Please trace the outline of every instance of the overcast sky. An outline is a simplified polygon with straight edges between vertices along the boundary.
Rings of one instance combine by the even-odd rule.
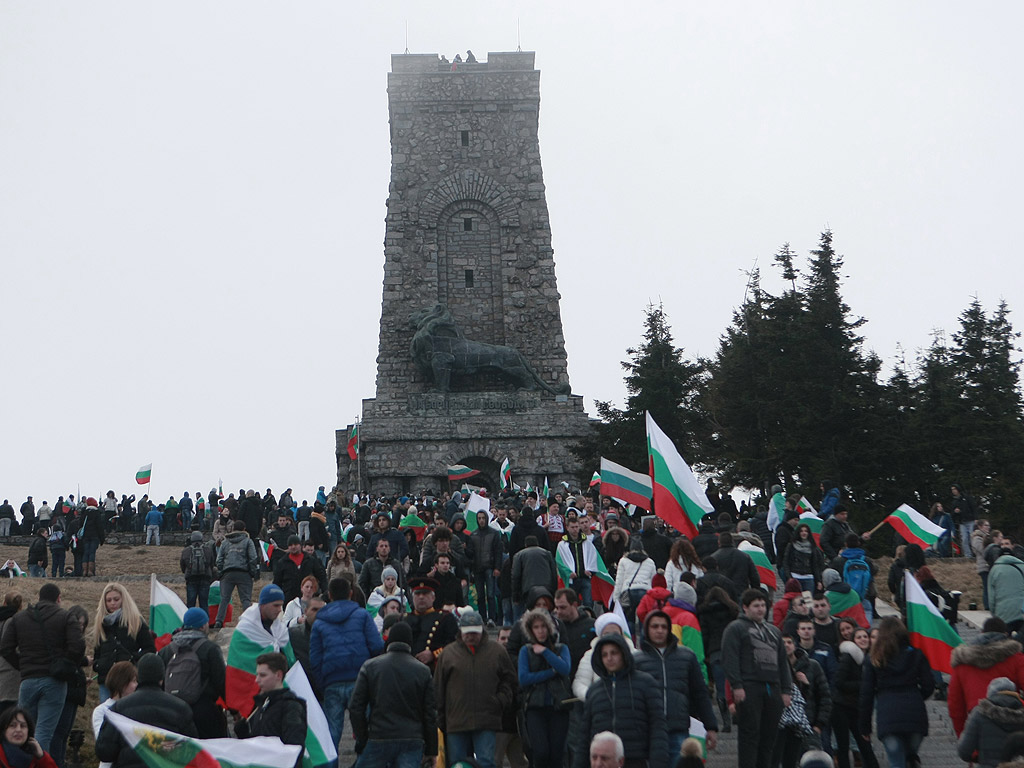
[[[540,137],[571,383],[592,411],[594,398],[621,401],[624,348],[639,342],[645,305],[663,300],[678,342],[689,355],[712,355],[755,263],[770,274],[772,254],[786,241],[804,255],[828,226],[846,263],[845,297],[855,313],[867,317],[866,342],[890,364],[900,343],[912,355],[937,327],[951,330],[973,294],[990,310],[1004,297],[1024,328],[1019,238],[1024,164],[1023,5],[1009,2],[711,3],[588,3],[100,2],[5,0],[0,5],[0,366],[0,497],[54,501],[58,493],[132,492],[137,467],[153,462],[153,494],[160,499],[224,482],[225,490],[292,486],[300,500],[335,482],[334,430],[351,422],[374,391],[390,157],[386,86],[391,54],[409,51],[446,53],[515,50],[534,50],[541,77]]]

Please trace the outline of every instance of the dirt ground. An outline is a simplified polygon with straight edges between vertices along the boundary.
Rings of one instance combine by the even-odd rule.
[[[982,603],[981,581],[973,558],[929,558],[927,564],[940,584],[948,591],[962,591],[959,607],[965,611],[973,601],[981,609]],[[892,597],[887,586],[887,577],[892,562],[892,558],[880,558],[875,561],[878,566],[878,574],[876,578],[876,584],[879,596],[891,601]]]

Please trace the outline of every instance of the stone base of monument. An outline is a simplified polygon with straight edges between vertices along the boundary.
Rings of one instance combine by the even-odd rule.
[[[415,493],[424,489],[443,490],[457,489],[465,483],[498,490],[501,461],[509,457],[514,482],[525,488],[528,483],[541,488],[546,477],[552,489],[564,481],[578,487],[585,479],[570,448],[589,434],[592,427],[581,396],[531,391],[509,391],[501,392],[462,392],[409,394],[403,398],[363,400],[363,421],[359,424],[360,454],[357,461],[350,460],[346,451],[350,428],[337,431],[338,489],[349,492],[357,490],[375,493]],[[461,464],[480,471],[480,475],[449,485],[447,467]]]

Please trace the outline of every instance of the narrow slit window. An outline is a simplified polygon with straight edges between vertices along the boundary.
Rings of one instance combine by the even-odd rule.
[[[467,269],[465,272],[465,287],[470,288],[474,287],[474,271],[471,269]]]
[[[470,217],[464,217],[463,220],[463,231],[468,232],[473,231],[473,219]]]
[[[470,144],[470,132],[467,130],[463,130],[461,133],[461,145],[467,148]]]

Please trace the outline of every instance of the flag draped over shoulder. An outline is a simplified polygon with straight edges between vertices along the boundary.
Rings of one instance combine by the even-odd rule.
[[[829,602],[831,615],[838,618],[851,618],[862,628],[868,629],[870,625],[867,619],[859,594],[851,588],[848,592],[826,591],[825,596]]]
[[[912,573],[905,571],[904,578],[907,617],[907,626],[910,637],[910,644],[924,653],[932,669],[951,674],[951,654],[954,647],[963,643],[962,639],[942,616],[926,594]]]
[[[903,504],[885,519],[907,542],[919,544],[923,549],[935,546],[945,530],[908,505]]]
[[[650,470],[653,486],[654,511],[661,518],[685,535],[692,538],[697,535],[700,518],[715,511],[689,466],[679,454],[671,440],[658,426],[648,411],[646,417]]]
[[[307,756],[303,763],[313,766],[333,765],[337,759],[337,751],[330,734],[329,724],[300,663],[294,663],[284,678],[285,685],[307,704],[307,735],[305,744]]]
[[[763,549],[748,541],[742,540],[738,546],[738,549],[746,553],[753,561],[758,572],[760,583],[766,587],[770,592],[776,588],[777,584],[777,574],[775,569]]]
[[[625,467],[602,457],[599,478],[601,489],[601,494],[621,501],[623,505],[634,504],[645,509],[651,509],[652,481],[650,475],[632,471]]]
[[[149,626],[155,636],[155,645],[158,651],[171,642],[171,634],[182,626],[185,612],[187,608],[179,595],[158,581],[155,574],[151,574],[150,606],[149,615]]]
[[[279,738],[262,736],[248,739],[194,739],[153,726],[143,724],[108,709],[104,716],[118,731],[126,742],[149,768],[174,768],[186,766],[192,768],[289,768],[297,762],[302,747],[295,745],[285,745]]]
[[[232,635],[227,656],[225,703],[228,709],[236,710],[244,717],[248,717],[253,707],[253,698],[259,692],[255,681],[256,658],[263,653],[274,652],[284,653],[290,664],[296,661],[290,642],[287,628],[281,616],[273,623],[269,632],[263,627],[259,604],[253,604],[243,612]]]
[[[782,493],[775,493],[772,497],[770,501],[767,520],[768,527],[774,532],[784,517],[785,511],[785,500]]]
[[[603,559],[593,543],[593,538],[588,536],[583,544],[584,570],[592,572],[591,581],[592,597],[608,607],[612,596],[614,585],[614,579],[609,573]],[[575,562],[566,536],[558,544],[555,557],[559,588],[571,587],[571,583]]]
[[[400,521],[398,526],[400,530],[412,529],[418,542],[422,542],[425,536],[426,528],[426,523],[418,515],[410,513],[404,516]]]

